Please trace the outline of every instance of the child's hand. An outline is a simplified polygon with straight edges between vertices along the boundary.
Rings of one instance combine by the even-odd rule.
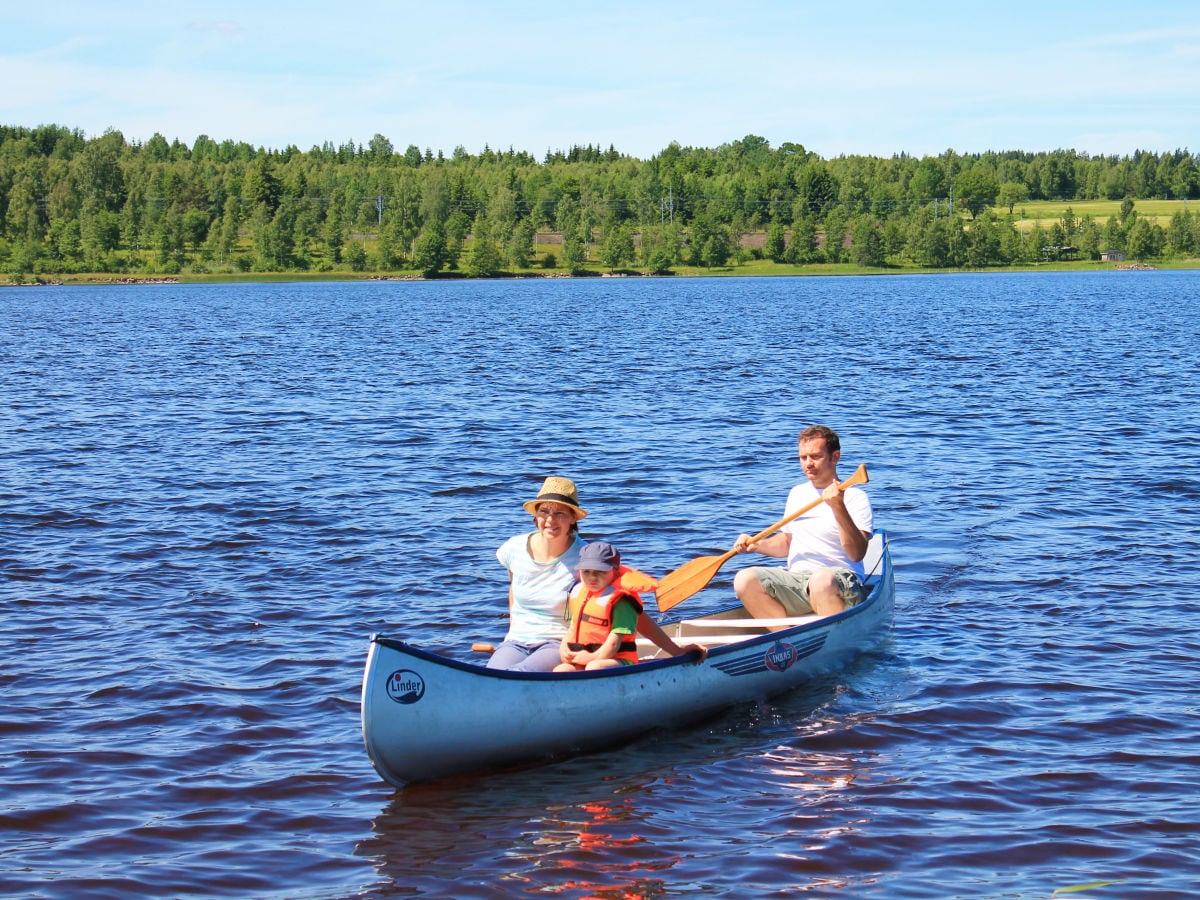
[[[682,648],[682,655],[691,655],[695,657],[695,662],[701,662],[705,660],[708,654],[707,648],[702,645],[693,643]]]

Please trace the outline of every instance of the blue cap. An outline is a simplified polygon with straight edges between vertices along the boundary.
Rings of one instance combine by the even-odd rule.
[[[577,569],[591,571],[604,571],[616,568],[620,565],[620,555],[616,548],[606,542],[591,542],[584,546],[580,553]]]

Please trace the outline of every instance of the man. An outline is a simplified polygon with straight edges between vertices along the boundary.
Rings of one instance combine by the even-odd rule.
[[[766,618],[832,614],[859,603],[865,597],[863,560],[873,528],[873,512],[867,494],[856,486],[841,491],[837,471],[841,445],[837,433],[825,426],[811,426],[800,433],[798,443],[800,463],[809,483],[796,485],[788,495],[785,515],[822,496],[825,501],[758,543],[751,543],[749,535],[741,534],[732,548],[738,552],[754,552],[787,560],[786,568],[759,566],[739,570],[734,579],[735,592],[747,610],[755,617]]]

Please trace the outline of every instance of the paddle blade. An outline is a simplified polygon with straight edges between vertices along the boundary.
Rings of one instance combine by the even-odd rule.
[[[665,612],[706,587],[724,563],[732,556],[728,553],[720,556],[708,556],[695,558],[660,579],[656,593],[657,604],[660,612]]]
[[[869,483],[869,476],[865,464],[860,464],[852,475],[840,484],[843,490],[849,487]]]

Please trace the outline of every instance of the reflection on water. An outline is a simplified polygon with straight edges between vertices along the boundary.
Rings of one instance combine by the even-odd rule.
[[[642,898],[660,896],[666,891],[663,874],[679,861],[678,855],[659,853],[641,834],[641,807],[633,797],[626,797],[548,808],[543,824],[545,831],[539,836],[527,835],[530,845],[527,850],[513,850],[512,855],[523,859],[532,873],[522,879],[538,886],[539,892],[572,895],[576,892],[599,897]],[[643,791],[644,787],[629,786],[616,791],[625,794]]]
[[[529,771],[503,776],[459,779],[400,790],[372,824],[372,836],[358,845],[355,853],[372,859],[389,892],[437,896],[453,887],[454,897],[495,896],[497,891],[551,893],[560,895],[634,898],[659,896],[666,890],[662,873],[679,862],[679,853],[657,848],[651,835],[659,828],[647,820],[662,782],[652,773],[632,777],[624,765],[617,772],[603,755],[571,760],[541,772]],[[582,799],[563,802],[574,794]],[[479,879],[472,872],[488,873]]]
[[[373,896],[422,896],[489,897],[497,892],[550,894],[571,897],[652,898],[679,889],[678,865],[694,863],[707,847],[744,843],[749,847],[782,839],[792,848],[771,858],[789,869],[789,880],[797,887],[830,884],[826,865],[807,865],[833,837],[854,835],[868,820],[859,809],[849,810],[855,782],[866,774],[861,757],[807,746],[839,738],[847,723],[812,715],[837,695],[836,678],[831,677],[772,704],[746,705],[704,726],[651,736],[618,752],[581,756],[548,766],[488,776],[467,776],[399,789],[372,824],[372,836],[358,844],[355,854],[372,860],[381,881]],[[716,833],[709,824],[718,814],[725,832]],[[787,814],[779,816],[780,799],[786,798]],[[688,775],[689,770],[705,772],[703,780]],[[697,891],[714,884],[701,879]],[[822,827],[833,818],[844,824]]]

